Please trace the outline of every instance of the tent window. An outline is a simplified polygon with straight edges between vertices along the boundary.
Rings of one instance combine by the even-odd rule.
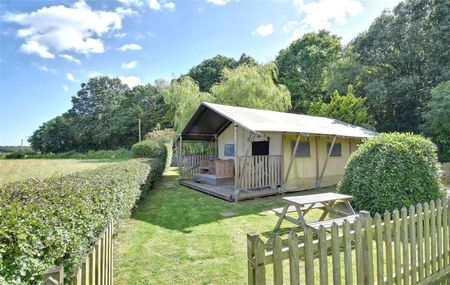
[[[299,142],[296,154],[295,153],[295,157],[310,157],[310,143],[308,142]],[[291,153],[294,151],[295,147],[295,142],[292,142],[291,145]]]
[[[224,147],[224,156],[234,156],[234,144],[225,144]]]
[[[331,152],[330,156],[333,157],[340,157],[341,155],[341,143],[335,143]],[[327,146],[327,153],[328,153],[331,146],[331,143],[328,143]]]
[[[257,142],[252,142],[252,155],[269,155],[269,141],[259,141]]]

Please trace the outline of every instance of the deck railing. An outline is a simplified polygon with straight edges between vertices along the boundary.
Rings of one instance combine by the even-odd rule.
[[[238,158],[239,174],[238,178],[239,180],[238,185],[239,189],[252,189],[270,187],[276,187],[281,185],[281,155],[259,155],[257,156],[239,156]]]
[[[204,160],[209,159],[212,157],[210,155],[206,154],[185,154],[182,157],[180,165],[179,163],[180,171],[180,178],[185,178],[194,174],[199,173],[200,160]]]
[[[76,268],[74,276],[71,277],[69,284],[82,285],[92,284],[113,285],[113,245],[112,241],[113,231],[113,224],[111,220],[100,235],[96,243],[92,248],[81,264]],[[56,267],[49,268],[44,275],[44,285],[64,285],[64,268],[61,266],[54,266]]]
[[[248,285],[278,284],[417,284],[430,284],[450,275],[450,237],[449,233],[450,219],[447,199],[423,204],[394,211],[392,216],[388,211],[383,216],[376,214],[373,219],[368,215],[362,215],[352,225],[346,220],[342,228],[333,223],[330,234],[323,226],[319,229],[317,240],[314,238],[313,231],[309,228],[301,235],[291,232],[287,241],[282,241],[278,235],[266,243],[255,233],[248,234]],[[270,264],[273,270],[266,270]]]

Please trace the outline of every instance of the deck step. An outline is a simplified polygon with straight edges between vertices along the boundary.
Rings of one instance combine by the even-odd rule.
[[[352,223],[356,220],[355,219],[359,217],[359,215],[355,214],[357,215],[352,215],[344,217],[315,222],[307,223],[308,226],[314,228],[314,229],[318,229],[321,227],[319,226],[324,226],[325,228],[329,228],[331,227],[333,223],[335,223],[339,226],[343,225],[345,220],[350,221],[348,222]]]
[[[277,215],[281,215],[284,207],[280,208],[277,208],[271,210],[277,214]],[[324,208],[324,205],[320,203],[316,203],[318,204],[314,204],[314,206],[310,209]],[[296,210],[295,206],[290,206],[287,211],[287,213],[296,212]],[[309,208],[310,208],[311,204],[308,204],[301,207],[300,208],[301,211],[303,211]]]

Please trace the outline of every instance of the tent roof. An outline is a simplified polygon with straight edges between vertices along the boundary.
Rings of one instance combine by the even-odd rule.
[[[211,140],[216,135],[220,135],[226,128],[229,124],[234,123],[250,131],[264,133],[268,132],[297,133],[316,135],[333,135],[343,137],[365,138],[377,135],[379,133],[367,129],[350,124],[334,119],[322,117],[279,112],[265,110],[231,106],[203,102],[199,107],[182,132],[183,139],[188,140]]]

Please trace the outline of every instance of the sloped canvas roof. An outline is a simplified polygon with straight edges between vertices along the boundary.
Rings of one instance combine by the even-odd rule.
[[[348,137],[363,138],[375,136],[378,133],[373,131],[334,119],[322,117],[279,112],[265,110],[231,106],[203,102],[199,107],[182,132],[183,139],[192,140],[209,140],[220,134],[229,124],[234,123],[253,132],[259,132],[263,133],[268,132],[297,133],[321,135],[333,135],[341,137]]]

